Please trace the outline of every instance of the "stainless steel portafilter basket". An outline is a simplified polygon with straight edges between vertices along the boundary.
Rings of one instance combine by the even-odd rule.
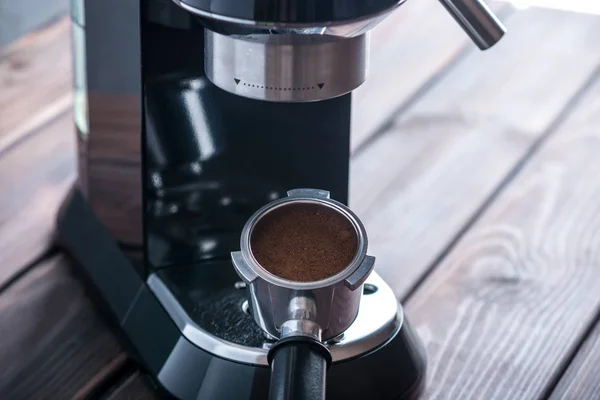
[[[366,254],[368,241],[364,226],[355,214],[346,206],[330,198],[329,192],[315,189],[296,189],[288,192],[288,197],[271,202],[256,212],[246,223],[241,235],[241,250],[232,253],[233,265],[239,276],[246,282],[249,293],[250,310],[254,319],[267,335],[278,340],[271,349],[268,358],[272,366],[270,399],[324,399],[325,387],[325,371],[332,358],[324,342],[340,335],[351,326],[358,314],[364,283],[374,267],[375,258]],[[274,274],[262,266],[253,253],[252,240],[254,231],[264,218],[283,207],[295,207],[308,204],[342,220],[353,228],[356,241],[356,250],[349,264],[333,275],[312,281],[293,281]]]
[[[319,340],[326,341],[343,333],[353,322],[357,316],[362,292],[362,285],[374,267],[374,258],[366,254],[368,241],[364,226],[355,214],[346,206],[329,198],[329,192],[313,189],[297,189],[288,192],[288,197],[271,202],[256,212],[247,222],[242,232],[241,241],[241,251],[232,253],[233,264],[240,277],[248,284],[251,312],[257,324],[272,338],[279,338],[296,334],[313,336]],[[350,264],[336,274],[321,280],[307,282],[291,281],[275,275],[260,265],[252,252],[251,241],[254,227],[268,214],[282,207],[307,203],[314,204],[336,213],[354,226],[357,242],[356,252]]]

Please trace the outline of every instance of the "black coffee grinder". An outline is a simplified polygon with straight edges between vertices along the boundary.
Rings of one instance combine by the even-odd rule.
[[[267,202],[286,197],[288,189],[313,187],[328,190],[332,198],[347,204],[348,189],[351,92],[367,78],[368,31],[405,1],[397,0],[72,0],[75,89],[75,119],[78,135],[79,180],[62,206],[58,221],[58,237],[118,325],[131,353],[163,389],[181,399],[262,399],[268,396],[270,373],[267,357],[272,342],[252,318],[244,283],[232,266],[230,252],[240,249],[240,236],[247,219]],[[346,331],[325,343],[333,361],[328,373],[327,393],[328,399],[388,399],[411,398],[418,395],[425,373],[425,354],[390,288],[374,271],[367,279],[356,319]],[[500,40],[505,29],[481,0],[440,0],[482,50]]]

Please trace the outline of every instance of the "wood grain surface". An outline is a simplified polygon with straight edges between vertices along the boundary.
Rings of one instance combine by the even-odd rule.
[[[140,245],[143,240],[142,201],[142,193],[127,189],[133,187],[142,187],[142,177],[139,171],[142,165],[142,151],[140,137],[129,133],[142,130],[140,100],[138,96],[115,93],[105,94],[94,93],[89,96],[91,134],[88,139],[86,183],[95,193],[90,203],[96,214],[109,228],[109,233],[117,240],[123,243]]]
[[[0,153],[28,133],[40,127],[47,121],[68,110],[71,105],[71,89],[72,85],[70,43],[70,20],[66,17],[59,22],[25,37],[7,48],[0,50]]]
[[[443,74],[464,51],[472,46],[470,40],[458,26],[437,0],[421,0],[407,2],[381,23],[371,33],[371,45],[369,74],[366,82],[353,93],[352,124],[352,150],[357,149],[385,124],[398,108],[410,101],[421,89],[427,86],[430,81]]]
[[[559,382],[549,399],[552,400],[591,400],[600,399],[600,325],[598,322],[589,336],[579,350],[577,355],[570,365],[568,369]]]
[[[391,285],[398,296],[403,299],[419,279],[424,277],[453,238],[458,234],[519,161],[553,123],[572,98],[586,83],[600,61],[600,19],[594,16],[539,9],[520,11],[506,19],[509,34],[494,48],[484,53],[474,49],[452,69],[415,104],[397,117],[390,129],[353,158],[351,166],[351,191],[350,204],[364,221],[369,234],[370,252],[378,257],[377,269]]]
[[[71,114],[67,112],[46,124],[0,157],[0,242],[0,286],[21,269],[47,250],[52,241],[56,215],[58,208],[75,175],[75,157],[73,124]]]
[[[70,108],[72,103],[71,92],[70,24],[66,18],[58,23],[26,37],[2,52],[0,58],[0,196],[0,288],[4,289],[0,298],[0,391],[2,399],[47,399],[69,398],[95,382],[100,385],[110,366],[123,355],[112,333],[105,326],[84,294],[81,284],[69,275],[67,261],[61,256],[37,265],[20,275],[21,269],[42,255],[51,245],[57,209],[75,175],[75,136]]]
[[[69,399],[99,371],[107,364],[119,356],[121,350],[111,331],[107,329],[84,294],[81,283],[70,275],[68,262],[63,256],[57,256],[39,265],[2,293],[0,297],[0,397],[5,400],[44,399]]]
[[[165,399],[165,396],[161,396],[152,389],[152,385],[148,378],[138,371],[130,375],[122,382],[117,385],[111,390],[108,391],[102,398],[102,400],[152,400]]]
[[[71,104],[71,91],[70,22],[65,18],[57,23],[25,37],[2,51],[0,58],[0,172],[0,264],[0,287],[21,269],[46,251],[51,241],[56,211],[61,200],[74,176],[75,162],[73,122],[69,111]]]
[[[464,237],[410,300],[407,304],[408,315],[416,326],[427,347],[430,362],[426,399],[543,399],[595,319],[600,307],[600,238],[598,227],[600,223],[600,185],[597,180],[600,169],[600,70],[594,85],[578,103],[574,112],[529,161],[525,168]]]

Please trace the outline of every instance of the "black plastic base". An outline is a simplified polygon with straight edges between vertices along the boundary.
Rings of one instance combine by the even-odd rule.
[[[126,346],[157,383],[169,393],[183,400],[202,399],[221,400],[255,400],[268,398],[270,371],[268,367],[242,364],[217,357],[197,347],[186,339],[145,284],[128,259],[94,216],[78,190],[73,190],[63,206],[58,223],[58,238],[61,245],[67,250],[102,301],[102,309],[108,310],[110,319],[117,322]],[[327,378],[327,399],[370,399],[375,400],[416,399],[421,392],[426,368],[425,353],[418,338],[405,318],[402,328],[388,343],[360,357],[331,364]]]

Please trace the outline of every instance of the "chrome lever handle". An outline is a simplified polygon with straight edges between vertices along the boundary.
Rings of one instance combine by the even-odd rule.
[[[485,50],[491,47],[499,41],[506,32],[505,26],[483,0],[439,0],[447,10],[481,50]]]

